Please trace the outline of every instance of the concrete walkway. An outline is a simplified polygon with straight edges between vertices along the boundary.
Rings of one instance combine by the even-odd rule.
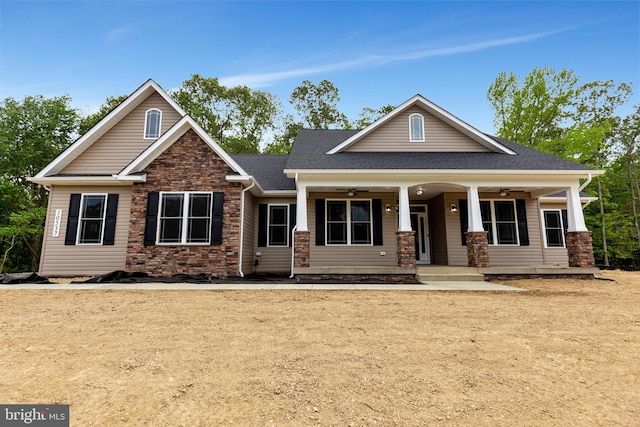
[[[318,283],[312,284],[290,283],[271,283],[267,282],[251,283],[226,283],[204,284],[180,283],[112,283],[44,284],[30,284],[0,285],[0,290],[80,290],[84,289],[89,290],[371,290],[375,291],[388,290],[397,291],[401,290],[416,291],[523,291],[524,289],[482,281],[442,281],[425,284],[344,284]]]

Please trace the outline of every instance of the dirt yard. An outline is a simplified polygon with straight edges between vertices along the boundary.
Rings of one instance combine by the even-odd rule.
[[[616,281],[528,280],[502,282],[529,290],[525,292],[291,291],[58,291],[0,290],[0,403],[70,403],[71,426],[210,426],[214,425],[283,426],[394,426],[454,425],[519,426],[636,426],[640,424],[640,273],[613,272],[600,273]]]

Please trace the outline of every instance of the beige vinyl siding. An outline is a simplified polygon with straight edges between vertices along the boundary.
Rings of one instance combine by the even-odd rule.
[[[490,150],[419,107],[415,106],[403,112],[349,147],[346,151],[357,152],[389,152],[393,151],[408,152],[424,151],[429,152],[489,152]],[[409,116],[414,113],[422,114],[424,118],[424,126],[425,142],[409,142]]]
[[[429,218],[430,226],[431,248],[431,256],[432,264],[443,265],[448,265],[447,248],[446,215],[452,215],[448,209],[445,210],[444,198],[444,194],[440,194],[429,201]]]
[[[510,246],[489,245],[489,262],[491,267],[506,266],[544,266],[542,237],[540,226],[539,212],[537,200],[531,199],[527,193],[522,193],[514,197],[521,198],[526,198],[526,206],[529,246]],[[460,211],[453,215],[447,215],[447,240],[449,265],[465,266],[468,264],[466,248],[461,242]],[[453,203],[458,204],[460,199],[466,199],[466,193],[445,193],[445,207]],[[481,200],[497,199],[495,193],[479,194]],[[510,198],[504,198],[500,200],[514,200]]]
[[[383,245],[379,246],[316,246],[316,218],[315,209],[316,199],[346,199],[344,194],[332,193],[312,193],[308,199],[308,225],[310,233],[310,267],[335,266],[397,266],[397,215],[394,210],[390,213],[383,212]],[[395,205],[395,193],[362,193],[357,196],[349,199],[353,200],[364,199],[382,199],[383,211],[386,204]],[[384,257],[379,253],[385,252]]]
[[[256,238],[256,234],[254,231],[257,218],[255,215],[256,211],[255,202],[255,198],[249,190],[244,193],[244,213],[243,234],[243,238],[242,242],[243,246],[242,255],[242,270],[245,275],[253,272],[254,250],[254,246]]]
[[[127,248],[131,200],[131,187],[102,187],[98,189],[94,187],[83,187],[53,186],[49,198],[49,208],[47,214],[39,274],[46,276],[97,275],[119,270],[124,270]],[[70,195],[74,193],[98,193],[119,194],[114,245],[65,245]],[[59,237],[52,237],[55,213],[56,209],[62,209]]]
[[[544,247],[543,251],[544,263],[547,265],[553,266],[568,267],[568,253],[566,248],[550,248]],[[550,204],[546,203],[544,204],[540,204],[540,209],[541,209],[539,217],[542,243],[544,244],[544,220],[542,214],[542,209],[562,210],[567,208],[566,204]]]
[[[254,273],[285,273],[291,271],[292,246],[267,247],[258,247],[258,230],[259,226],[258,217],[259,214],[258,209],[258,204],[272,204],[285,205],[296,204],[296,198],[261,198],[255,200],[254,225],[254,234],[255,238],[254,245],[254,250],[252,256],[252,260],[256,260],[255,252],[260,252],[259,265],[252,268]]]
[[[165,132],[178,121],[181,117],[159,94],[155,93],[150,96],[93,144],[65,168],[61,173],[66,174],[107,174],[118,173],[156,140],[152,139],[144,139],[144,128],[146,111],[153,108],[162,110],[161,134]]]

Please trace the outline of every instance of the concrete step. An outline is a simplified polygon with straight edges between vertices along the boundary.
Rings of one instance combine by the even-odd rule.
[[[416,274],[416,278],[420,283],[443,282],[480,282],[484,281],[484,275],[479,273],[420,273]]]

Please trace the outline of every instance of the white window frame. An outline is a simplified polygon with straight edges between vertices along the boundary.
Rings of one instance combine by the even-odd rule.
[[[490,202],[491,220],[491,230],[485,230],[492,234],[493,239],[493,243],[489,243],[490,246],[520,246],[520,240],[518,222],[518,214],[515,199],[484,199],[479,202]],[[516,243],[498,243],[498,239],[497,224],[495,208],[495,202],[511,202],[513,206]]]
[[[213,192],[201,191],[177,191],[175,192],[160,192],[157,219],[156,242],[157,245],[174,245],[203,246],[210,245],[212,236],[211,229],[211,224],[213,220],[213,207],[214,201],[213,196]],[[211,204],[208,219],[209,217],[209,237],[207,241],[203,242],[187,242],[189,221],[189,201],[192,195],[210,195],[211,199]],[[170,194],[184,194],[181,221],[181,238],[180,242],[161,242],[160,240],[162,228],[162,217],[164,198],[163,196]],[[206,218],[204,217],[196,217],[199,218]]]
[[[410,142],[424,142],[425,140],[425,132],[424,119],[423,115],[422,115],[418,113],[414,113],[409,116],[409,131],[410,139],[409,137]],[[418,117],[420,119],[419,123],[421,127],[421,138],[416,138],[414,134],[413,129],[412,122],[414,117]]]
[[[143,132],[143,138],[146,139],[158,139],[161,133],[162,119],[162,112],[160,109],[156,108],[151,108],[145,112],[145,120]],[[157,135],[155,136],[151,136],[147,133],[147,129],[148,125],[149,115],[152,112],[158,112],[159,114],[157,129]]]
[[[289,247],[289,238],[290,208],[289,204],[267,204],[267,247]],[[271,207],[284,207],[286,210],[286,219],[285,224],[271,224]],[[271,227],[274,226],[281,227],[284,225],[285,227],[285,240],[286,240],[285,244],[272,244],[271,239]]]
[[[106,216],[108,197],[108,193],[81,193],[80,209],[78,219],[78,224],[76,232],[76,245],[89,245],[98,246],[103,244],[105,226],[106,222]],[[100,241],[96,243],[92,242],[88,243],[84,242],[81,242],[82,230],[82,226],[84,218],[84,203],[86,197],[93,197],[95,196],[99,196],[104,198],[103,205],[102,216],[101,220],[102,222],[100,230]],[[95,221],[95,218],[91,219]]]
[[[332,246],[343,247],[348,246],[359,246],[364,247],[369,246],[373,246],[373,224],[372,199],[325,199],[325,225],[324,229],[325,233],[325,246]],[[346,209],[347,239],[346,243],[336,244],[330,244],[328,236],[329,212],[329,207],[328,209],[329,202],[346,202]],[[355,244],[351,242],[352,240],[351,231],[352,227],[351,212],[351,202],[368,202],[369,206],[369,229],[370,243],[359,243]]]
[[[545,248],[556,249],[566,248],[566,244],[564,222],[562,213],[562,209],[541,209],[541,219],[543,232],[544,246]],[[546,221],[545,212],[557,212],[560,222],[560,233],[562,242],[562,246],[549,246],[547,239],[547,226]]]

